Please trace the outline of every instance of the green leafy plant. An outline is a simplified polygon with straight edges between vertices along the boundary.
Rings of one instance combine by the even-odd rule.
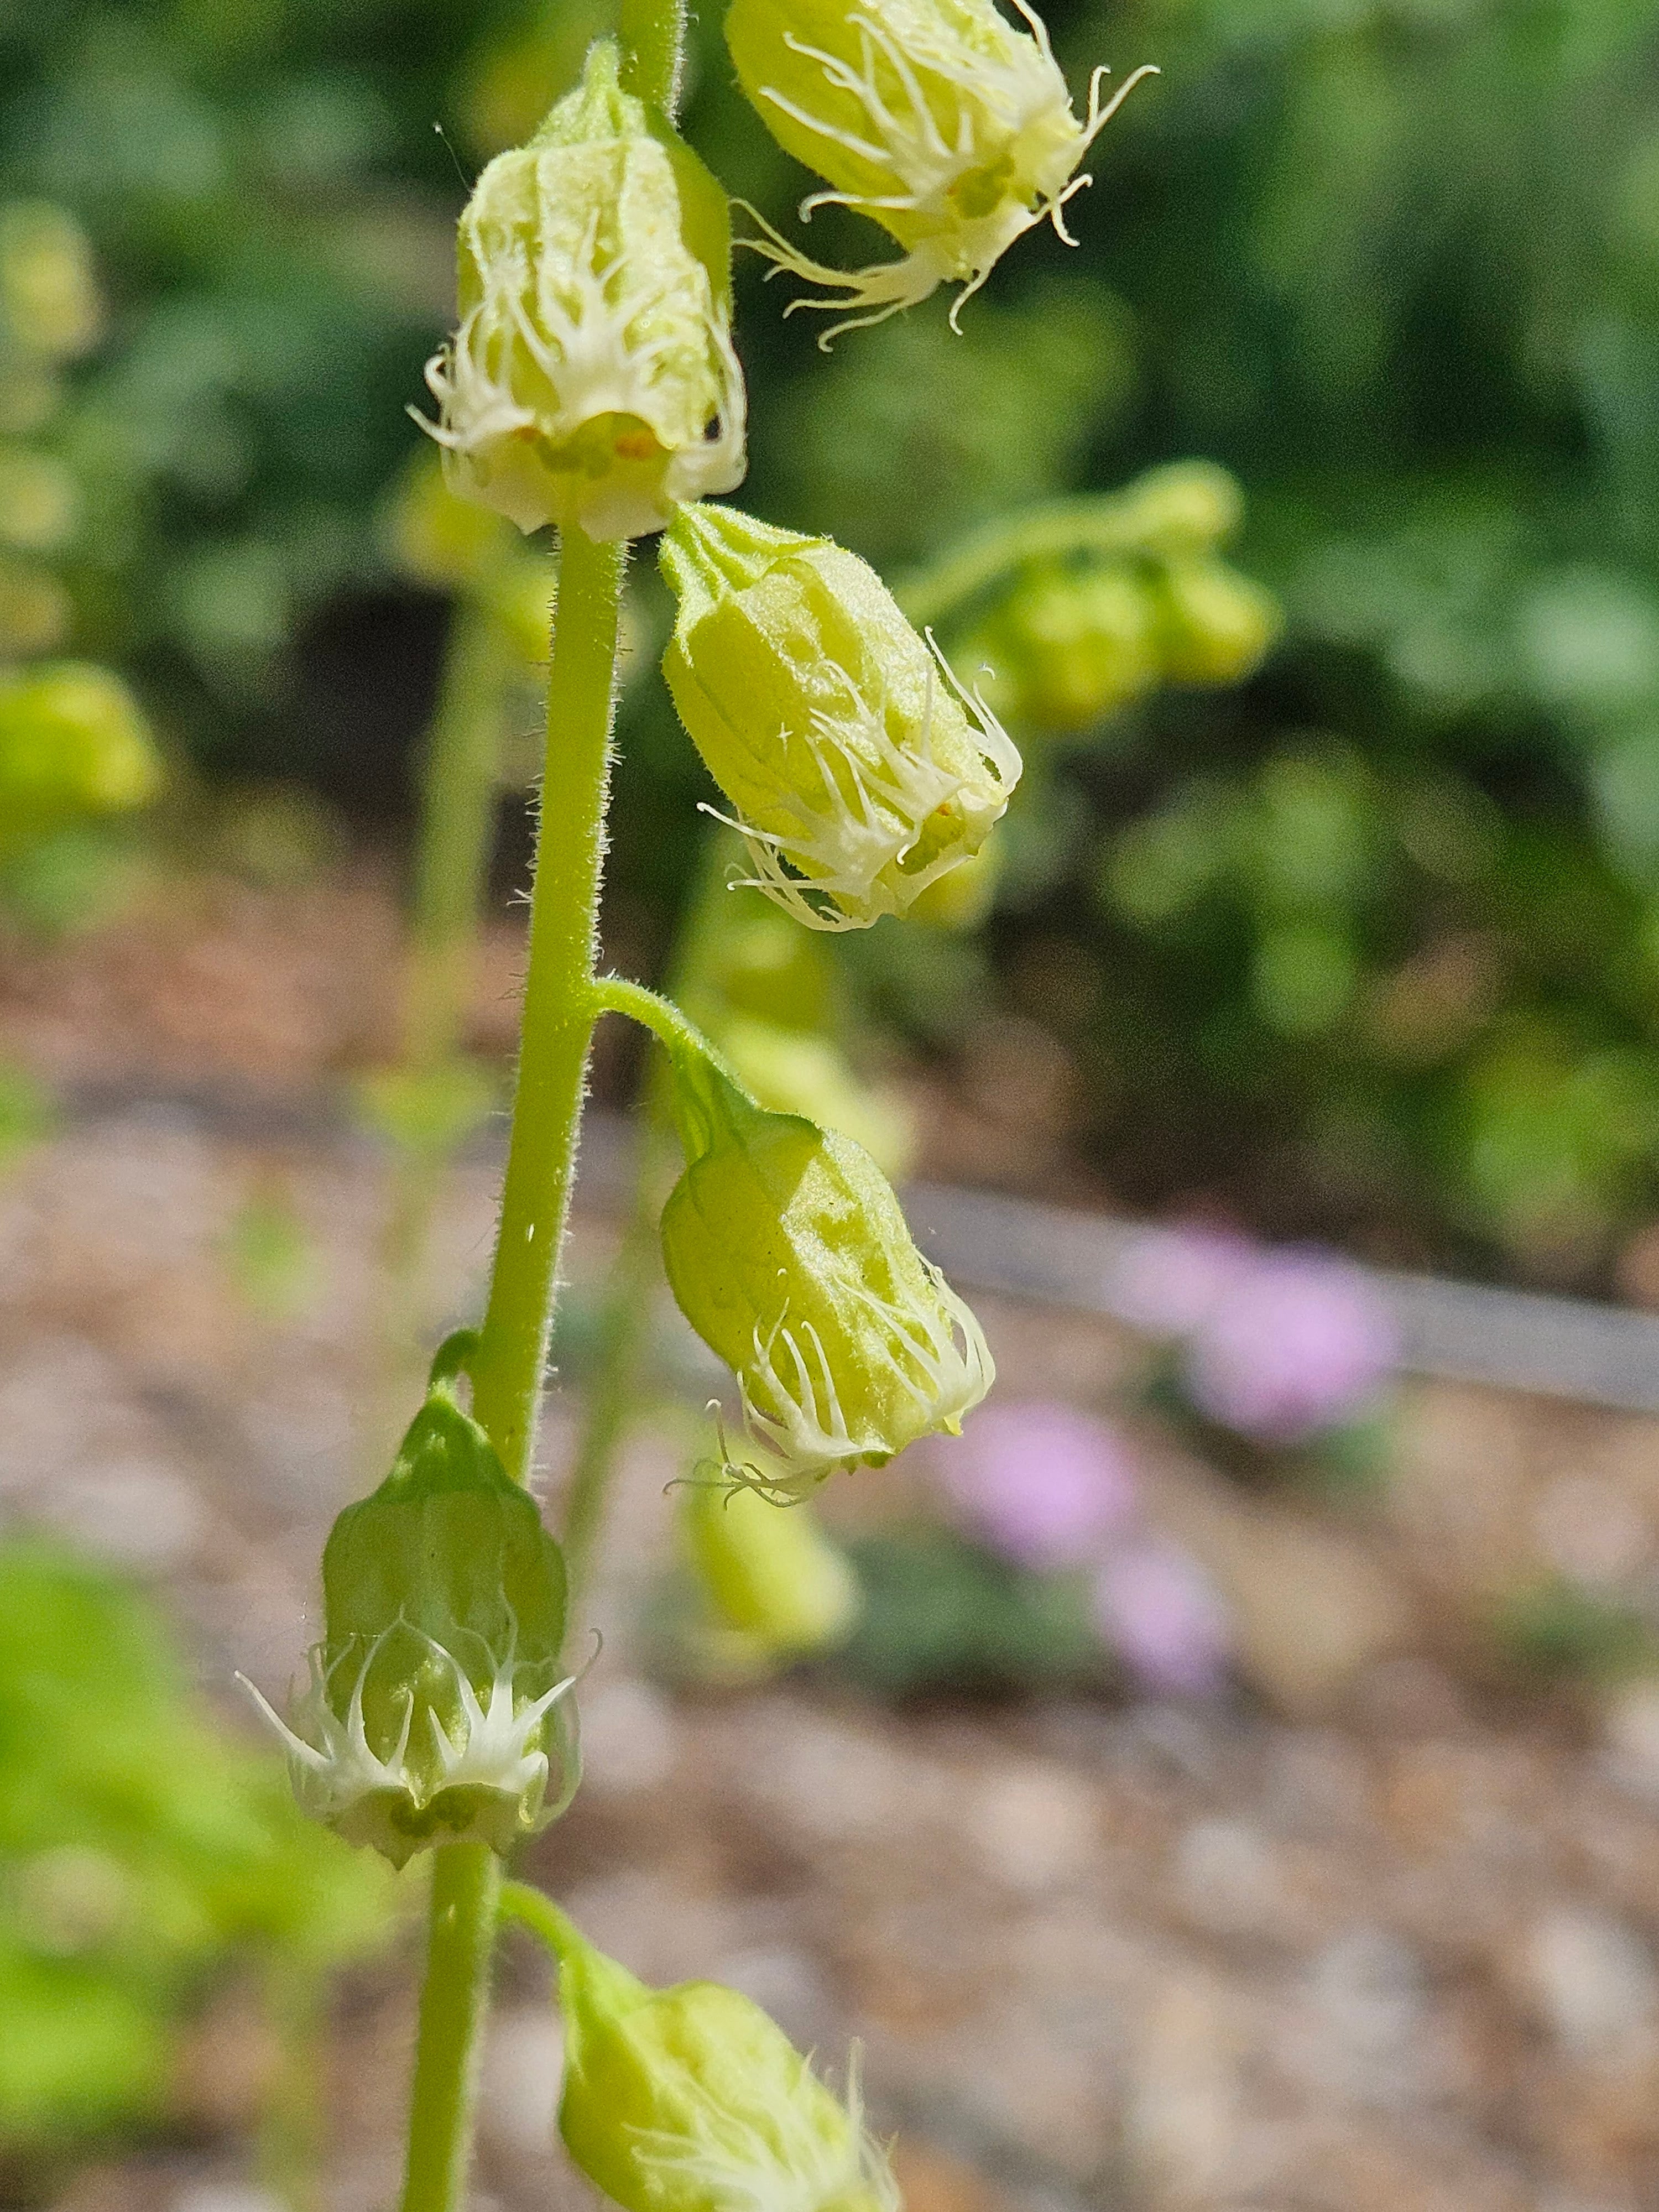
[[[38,2179],[93,2142],[157,2123],[167,2108],[184,2034],[204,1997],[229,1971],[252,1975],[283,1998],[382,1943],[392,1922],[391,1884],[376,1863],[344,1857],[296,1813],[269,1759],[233,1743],[188,1692],[180,1662],[151,1604],[120,1582],[46,1540],[15,1536],[0,1546],[0,1999],[8,2029],[0,2045],[0,2168]],[[315,2145],[288,2142],[278,2185],[301,2187]]]

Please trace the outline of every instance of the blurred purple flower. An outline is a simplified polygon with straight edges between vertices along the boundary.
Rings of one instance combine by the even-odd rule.
[[[1098,1555],[1101,1545],[1131,1518],[1135,1507],[1139,1480],[1131,1449],[1112,1427],[1060,1402],[994,1401],[972,1414],[961,1437],[930,1444],[930,1463],[961,1520],[975,1537],[1021,1565],[1035,1570],[1054,1570],[1082,1564]]]
[[[1237,1232],[1193,1226],[1174,1229],[1149,1229],[1134,1234],[1122,1249],[1115,1273],[1114,1310],[1133,1325],[1155,1336],[1183,1336],[1200,1325],[1257,1257],[1257,1249]]]
[[[1398,1362],[1399,1333],[1388,1305],[1363,1269],[1339,1255],[1305,1247],[1258,1255],[1236,1275],[1196,1328],[1185,1349],[1184,1380],[1194,1405],[1209,1418],[1267,1444],[1292,1443],[1360,1413]]]
[[[1224,1602],[1203,1569],[1188,1552],[1170,1540],[1151,1534],[1132,1539],[1114,1549],[1097,1571],[1093,1587],[1093,1614],[1098,1632],[1141,1687],[1157,1695],[1212,1696],[1224,1686],[1231,1648],[1231,1626]]]

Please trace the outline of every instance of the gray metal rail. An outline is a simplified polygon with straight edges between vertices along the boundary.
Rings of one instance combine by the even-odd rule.
[[[1407,1370],[1424,1376],[1486,1384],[1625,1412],[1659,1414],[1659,1316],[1604,1304],[1378,1269],[1372,1275],[1399,1319]],[[1125,1320],[1119,1287],[1126,1249],[1136,1224],[1002,1194],[917,1182],[904,1192],[907,1210],[921,1247],[962,1285],[1078,1311]],[[337,1095],[283,1098],[216,1090],[145,1096],[87,1085],[64,1101],[71,1118],[81,1122],[159,1116],[243,1141],[325,1147],[369,1144],[348,1121]],[[627,1192],[632,1146],[629,1123],[614,1114],[592,1113],[585,1127],[577,1203],[599,1212],[616,1208]],[[469,1156],[481,1160],[499,1154],[503,1133],[496,1126],[477,1138]]]

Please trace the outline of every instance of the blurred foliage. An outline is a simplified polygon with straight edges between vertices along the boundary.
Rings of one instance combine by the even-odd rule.
[[[1257,604],[1194,567],[1163,599],[1163,689],[1130,678],[1152,635],[1121,573],[1091,573],[1086,611],[1033,566],[951,641],[1008,660],[1010,623],[1035,640],[1028,788],[1013,812],[985,946],[887,929],[836,953],[927,1050],[969,1049],[988,992],[1060,1034],[1081,1068],[1082,1127],[1128,1204],[1218,1199],[1275,1233],[1346,1232],[1382,1253],[1591,1279],[1659,1200],[1659,29],[1628,0],[1079,0],[1051,18],[1075,83],[1095,60],[1161,66],[1096,147],[1073,255],[1045,234],[1022,241],[953,337],[938,301],[820,355],[740,256],[739,335],[755,397],[750,501],[761,514],[830,529],[897,576],[1009,509],[1198,454],[1237,475],[1250,516],[1238,566],[1279,594],[1288,625],[1267,671],[1228,696],[1191,682],[1236,670]],[[441,604],[402,580],[376,517],[416,434],[403,416],[449,308],[449,230],[468,168],[529,128],[604,21],[596,1],[486,0],[464,12],[410,0],[68,0],[0,21],[1,602],[16,652],[106,659],[128,675],[168,739],[213,771],[300,775],[385,817],[429,698]],[[660,941],[689,883],[702,772],[651,681],[626,700],[615,866],[616,908]],[[728,185],[787,227],[805,181],[736,94],[713,9],[697,24],[687,130]],[[868,258],[869,227],[824,209],[811,235],[829,259]],[[643,661],[662,610],[642,563],[635,620]]]
[[[1497,1609],[1492,1624],[1498,1656],[1519,1674],[1534,1683],[1586,1679],[1613,1679],[1652,1673],[1656,1656],[1653,1627],[1640,1609],[1620,1595],[1587,1587],[1558,1574],[1523,1584],[1508,1595]]]
[[[36,1079],[23,1069],[0,1058],[0,1173],[51,1133],[55,1119],[52,1102]]]
[[[1110,1667],[1089,1613],[1086,1584],[1080,1577],[1042,1576],[1024,1571],[947,1530],[919,1525],[890,1528],[849,1547],[863,1591],[863,1610],[834,1664],[864,1689],[885,1697],[1009,1693],[1097,1686],[1109,1677]]]
[[[52,1544],[16,1537],[0,1546],[0,2166],[15,2172],[46,2168],[90,2139],[157,2121],[173,2091],[181,2034],[204,1994],[228,1967],[317,1974],[377,1945],[388,1929],[392,1887],[377,1862],[343,1852],[294,1808],[279,1760],[237,1749],[195,1703],[157,1615],[135,1592]]]

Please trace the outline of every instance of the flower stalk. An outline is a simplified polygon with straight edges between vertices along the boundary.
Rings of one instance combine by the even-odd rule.
[[[532,1469],[558,1263],[568,1218],[582,1095],[597,1007],[592,991],[624,552],[573,528],[563,535],[549,702],[545,784],[559,799],[540,817],[521,1049],[498,1241],[485,1319],[471,1362],[474,1413],[514,1480],[524,1483]],[[485,2015],[500,1862],[485,1844],[445,1844],[436,1851],[402,2212],[461,2212],[472,2139],[479,2040]]]
[[[597,1009],[592,991],[625,549],[619,544],[597,544],[577,527],[562,533],[553,661],[550,673],[544,791],[555,791],[558,804],[540,817],[519,1070],[501,1222],[487,1312],[472,1367],[474,1413],[515,1480],[526,1480],[532,1466],[559,1257],[568,1218],[583,1087]],[[486,1844],[453,1844],[435,1853],[426,1979],[422,1990],[402,2212],[462,2212],[471,2160],[478,2069],[501,1881],[500,1861]],[[622,88],[671,114],[676,100],[684,25],[682,0],[626,0],[622,27]]]

